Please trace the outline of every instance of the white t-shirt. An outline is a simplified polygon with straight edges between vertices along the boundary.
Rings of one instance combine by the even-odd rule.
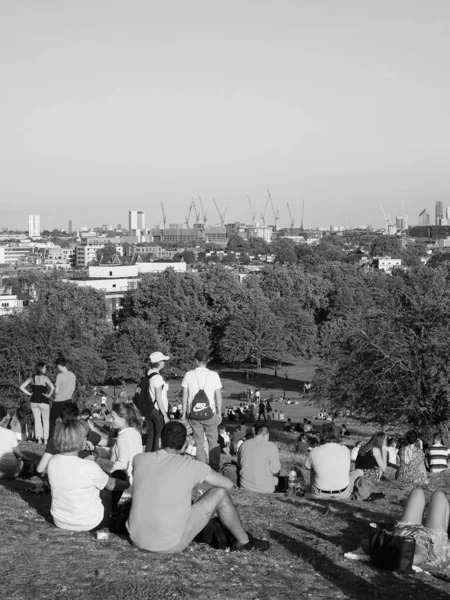
[[[103,519],[104,511],[99,492],[106,487],[109,476],[93,461],[81,459],[77,456],[60,455],[52,456],[49,462],[48,469],[48,477],[51,488],[52,496],[51,512],[56,526],[63,529],[78,531],[88,531],[96,527]]]
[[[116,442],[112,448],[110,458],[114,463],[113,470],[121,470],[125,471],[130,479],[130,484],[132,480],[132,463],[135,456],[143,451],[142,438],[140,433],[133,427],[128,427],[119,431]]]
[[[5,471],[16,470],[17,468],[18,459],[14,454],[13,449],[19,445],[14,431],[0,427],[0,471]]]
[[[261,493],[273,493],[279,479],[274,475],[280,472],[281,468],[278,448],[273,442],[265,440],[262,436],[257,436],[242,443],[238,452],[238,458],[240,469],[240,488]]]
[[[327,491],[335,491],[345,489],[349,484],[350,460],[350,451],[346,446],[331,442],[311,449],[308,455],[305,463],[305,467],[312,470],[314,483],[319,489]]]
[[[223,388],[218,373],[210,370],[205,367],[198,367],[195,369],[187,372],[184,377],[181,386],[188,389],[188,406],[189,408],[195,395],[200,389],[204,389],[205,392],[209,400],[213,413],[216,413],[215,395],[215,391]]]
[[[161,395],[162,401],[167,414],[168,408],[168,398],[167,393],[169,388],[168,384],[158,372],[156,375],[152,376],[149,382],[149,390],[151,399],[155,402],[155,408],[159,410],[158,405],[156,401],[156,394],[155,390],[158,388],[163,387]],[[148,373],[148,375],[156,371],[151,370]]]

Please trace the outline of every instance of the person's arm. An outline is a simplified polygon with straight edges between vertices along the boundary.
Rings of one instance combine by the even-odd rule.
[[[219,424],[221,423],[222,419],[222,396],[221,389],[216,389],[215,392],[215,398],[216,408],[219,419]]]
[[[55,387],[52,382],[48,377],[45,377],[45,382],[49,388],[50,388],[48,393],[46,394],[49,399],[55,391]]]
[[[17,459],[21,459],[23,458],[20,450],[19,445],[17,445],[12,448],[14,454]]]
[[[373,455],[376,461],[379,468],[382,472],[386,472],[386,462],[379,448],[374,447],[372,450]]]
[[[187,415],[187,408],[188,394],[188,390],[185,386],[181,389],[183,390],[182,403],[182,419],[186,421]]]
[[[46,473],[48,466],[48,464],[53,455],[49,453],[45,452],[41,458],[40,462],[39,463],[36,468],[37,473],[42,474]]]
[[[105,489],[112,491],[116,491],[125,490],[129,488],[131,484],[127,481],[125,481],[110,477],[108,477],[108,481],[105,487]]]
[[[32,378],[30,377],[26,379],[20,387],[20,391],[21,391],[26,395],[29,397],[33,396],[32,395],[32,393],[27,390],[28,385],[32,382]]]
[[[54,390],[55,394],[55,396],[58,394],[60,386],[61,378],[59,373],[56,378]]]
[[[163,402],[162,395],[163,388],[164,384],[163,385],[154,389],[155,395],[155,400],[158,407],[164,419],[165,424],[166,422],[167,424],[170,420]]]
[[[226,477],[215,471],[214,472],[211,468],[210,472],[204,481],[210,485],[216,487],[222,488],[228,490],[233,489],[234,485],[232,481]]]
[[[271,471],[274,476],[279,474],[281,470],[281,464],[279,459],[279,455],[278,448],[272,442],[273,446],[273,452],[272,452],[270,457],[269,458],[269,466]]]

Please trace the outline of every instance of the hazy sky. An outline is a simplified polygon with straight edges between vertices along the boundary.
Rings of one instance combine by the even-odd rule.
[[[301,198],[305,198],[304,225],[383,223],[379,203],[393,216],[402,213],[402,195],[413,225],[424,206],[433,214],[436,199],[450,205],[450,83],[448,62],[450,54],[450,1],[444,0],[96,0],[0,0],[0,226],[27,226],[27,215],[34,212],[48,228],[65,227],[70,217],[75,226],[126,223],[129,209],[145,209],[149,226],[161,222],[161,200],[170,222],[182,222],[192,197],[202,196],[211,224],[219,219],[212,198],[223,208],[228,203],[227,221],[250,221],[249,195],[258,214],[263,210],[268,187],[281,214],[280,224],[288,225],[287,201],[299,225],[301,212]]]

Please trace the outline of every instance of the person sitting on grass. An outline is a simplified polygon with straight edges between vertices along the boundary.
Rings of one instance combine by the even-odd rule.
[[[15,433],[11,430],[6,428],[9,418],[8,412],[4,406],[0,404],[0,479],[7,478],[16,478],[19,474],[23,466],[22,457],[21,453]]]
[[[97,465],[90,461],[79,458],[78,453],[84,448],[86,440],[86,429],[78,419],[71,419],[65,422],[60,422],[56,425],[53,440],[57,454],[51,457],[48,466],[48,477],[52,495],[51,512],[55,525],[62,529],[77,531],[92,531],[108,526],[112,510],[116,507],[124,490],[130,487],[124,472],[113,472],[110,477]]]
[[[310,449],[304,466],[311,471],[310,491],[315,496],[331,499],[349,499],[352,493],[355,481],[364,474],[359,468],[350,473],[350,450],[345,446],[340,444],[340,438],[339,433],[333,423],[329,422],[322,425],[320,432],[320,445]]]
[[[399,451],[399,468],[397,472],[397,480],[406,483],[411,483],[418,485],[427,484],[428,480],[425,465],[425,455],[422,448],[422,443],[416,431],[411,430],[406,433],[404,442]]]
[[[85,458],[95,462],[107,473],[119,470],[125,471],[131,483],[132,481],[132,465],[134,457],[143,451],[142,438],[140,432],[142,419],[139,411],[133,403],[117,403],[112,406],[111,420],[113,428],[118,430],[117,440],[105,457],[101,457],[97,454],[93,454]],[[104,441],[99,445],[106,445]]]
[[[246,490],[261,493],[273,493],[278,485],[279,482],[278,477],[281,467],[278,448],[273,442],[269,441],[270,431],[266,425],[257,425],[255,428],[255,437],[245,441],[239,450],[238,455],[238,461],[240,477],[240,487]]]
[[[427,449],[426,456],[427,463],[430,473],[439,473],[448,470],[448,460],[450,452],[443,444],[442,435],[439,433],[435,433],[433,440],[433,444]]]
[[[398,441],[393,437],[389,437],[387,440],[386,450],[387,454],[387,467],[394,469],[396,472],[398,469],[397,461],[398,453]]]
[[[165,424],[161,434],[162,449],[153,453],[142,453],[136,456],[133,461],[134,486],[133,499],[127,526],[131,541],[137,547],[143,550],[172,554],[182,552],[205,527],[216,512],[221,523],[235,538],[231,551],[269,550],[269,542],[255,538],[244,530],[237,512],[227,492],[233,488],[233,483],[227,478],[212,469],[204,463],[182,454],[186,442],[187,430],[182,423],[173,421]],[[191,505],[193,487],[203,482],[213,486]]]
[[[306,455],[310,449],[310,445],[308,441],[308,437],[305,433],[301,433],[296,443],[295,447],[295,451],[301,454]]]
[[[429,502],[426,519],[423,518],[425,506],[425,496],[422,488],[418,487],[412,490],[408,497],[400,520],[393,529],[393,534],[406,538],[414,538],[416,543],[413,564],[417,566],[423,564],[427,564],[434,567],[439,567],[450,559],[450,546],[448,538],[449,512],[449,503],[443,491],[435,491],[432,495]],[[361,544],[362,549],[369,555],[369,540],[365,539]]]
[[[364,471],[364,476],[375,481],[379,481],[385,472],[387,465],[386,434],[383,432],[376,432],[367,443],[361,446],[355,462],[356,469],[360,469]]]
[[[102,436],[98,433],[91,430],[89,425],[85,420],[80,418],[78,406],[73,402],[69,402],[61,407],[60,416],[57,422],[62,422],[66,423],[70,420],[79,420],[86,433],[86,441],[84,447],[80,449],[78,454],[79,458],[84,458],[90,454],[94,447],[102,443]],[[36,468],[37,473],[42,476],[46,474],[49,462],[52,457],[58,453],[54,443],[53,438],[51,438],[48,443],[40,460]]]

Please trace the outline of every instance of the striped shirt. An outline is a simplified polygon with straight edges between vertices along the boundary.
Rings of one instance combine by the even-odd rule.
[[[444,471],[448,468],[448,458],[450,451],[446,447],[441,444],[435,444],[429,448],[427,453],[429,462],[430,470],[433,473]]]

